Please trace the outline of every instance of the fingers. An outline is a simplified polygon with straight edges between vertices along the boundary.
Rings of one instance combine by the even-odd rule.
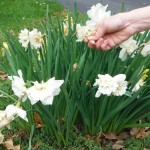
[[[97,41],[100,37],[97,31],[94,35],[90,36],[86,39],[91,40]]]
[[[109,45],[107,40],[103,38],[106,33],[107,29],[107,24],[104,22],[102,22],[97,28],[97,32],[95,34],[88,37],[84,38],[84,42],[87,43],[89,48],[93,48],[100,49],[105,51],[111,49],[111,45]]]
[[[105,51],[109,50],[110,49],[112,48],[108,45],[108,43],[106,39],[101,45],[101,49]]]
[[[96,47],[97,49],[101,49],[101,46],[104,41],[103,38],[100,38],[96,43]]]
[[[102,21],[97,27],[96,33],[92,36],[88,37],[88,40],[92,40],[96,41],[103,37],[106,32],[107,28],[107,23],[106,25],[105,21]]]
[[[104,38],[100,38],[95,44],[95,41],[89,41],[88,43],[88,47],[91,48],[95,48],[99,50],[102,50],[106,51],[110,49],[111,49],[111,45],[110,47],[108,41],[103,39]]]
[[[88,42],[88,47],[91,48],[95,48],[95,41],[92,40]]]

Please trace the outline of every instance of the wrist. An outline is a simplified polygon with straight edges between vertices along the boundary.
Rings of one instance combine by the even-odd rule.
[[[134,34],[138,32],[144,31],[145,30],[149,30],[150,28],[150,6],[146,7],[137,9],[134,10],[129,12],[123,13],[123,16],[121,17],[125,18],[125,26],[131,27],[133,31]]]

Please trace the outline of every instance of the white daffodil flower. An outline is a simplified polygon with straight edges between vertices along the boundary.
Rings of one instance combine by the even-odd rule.
[[[95,29],[92,28],[88,26],[81,26],[79,23],[77,26],[77,42],[79,42],[83,41],[85,37],[87,37],[94,33],[95,33]]]
[[[92,20],[93,24],[94,22],[96,26],[97,25],[104,19],[109,18],[107,17],[111,16],[111,11],[107,11],[107,9],[108,5],[104,6],[102,4],[98,3],[98,4],[92,6],[90,10],[87,11],[87,13],[88,17]]]
[[[144,46],[144,47],[141,52],[141,53],[143,56],[144,57],[145,57],[150,54],[150,41],[148,41],[148,42],[143,44]]]
[[[138,48],[137,41],[132,38],[134,37],[130,37],[130,38],[121,44],[120,43],[120,47],[123,49],[120,51],[119,58],[123,61],[125,61],[127,57],[127,55],[131,55],[132,58],[135,56],[134,51]]]
[[[99,79],[96,79],[96,83],[95,81],[94,86],[98,86],[98,89],[96,93],[95,97],[99,97],[101,94],[109,96],[112,95],[119,96],[123,96],[121,95],[125,94],[127,87],[127,81],[125,81],[126,76],[123,74],[116,75],[115,77],[112,77],[108,74],[104,75],[100,75],[100,74],[98,75]]]
[[[128,83],[126,80],[125,82],[126,76],[125,74],[120,74],[118,75],[117,75],[114,77],[113,78],[118,85],[116,91],[112,93],[116,96],[121,96],[125,94],[127,89],[127,85]]]
[[[19,34],[19,41],[22,45],[23,47],[27,48],[29,43],[29,31],[26,29],[22,30],[21,31]]]
[[[23,98],[24,96],[24,100],[26,100],[25,96],[26,98],[25,94],[26,96],[26,89],[24,80],[22,76],[22,71],[20,70],[18,70],[18,75],[20,76],[8,76],[8,80],[9,78],[12,82],[12,89],[16,96],[20,97],[18,98]]]
[[[20,108],[16,106],[12,105],[8,105],[5,110],[5,111],[7,118],[12,118],[16,115],[23,119],[24,120],[28,122],[28,120],[26,116],[27,116],[27,114],[25,110],[23,110]]]
[[[60,86],[62,85],[64,81],[62,80],[55,80],[55,78],[51,78],[46,82],[39,83],[36,81],[32,87],[28,88],[27,92],[28,98],[29,98],[32,105],[38,102],[38,100],[39,102],[40,100],[43,105],[51,105],[53,102],[53,97],[59,94],[60,90]]]
[[[93,86],[98,86],[98,90],[95,96],[96,97],[98,97],[102,94],[109,96],[114,92],[116,91],[118,85],[117,84],[109,74],[104,75],[100,75],[99,73],[98,78],[100,79],[96,79],[96,81]]]
[[[98,3],[97,5],[92,6],[90,10],[87,11],[87,14],[89,18],[89,21],[88,19],[85,26],[82,26],[78,24],[76,29],[77,33],[77,42],[79,42],[83,41],[86,36],[86,39],[89,35],[90,36],[96,32],[97,27],[102,20],[107,18],[112,14],[110,13],[112,12],[108,11],[107,10],[108,5],[104,6],[102,4]]]
[[[44,41],[43,40],[43,36],[40,31],[36,30],[38,29],[34,29],[30,32],[29,33],[29,37],[31,48],[37,49],[42,47],[42,45]]]
[[[13,105],[14,104],[9,104],[11,105],[8,105],[4,111],[0,111],[0,129],[7,126],[8,127],[11,121],[12,121],[16,118],[15,117],[19,116],[20,117],[24,120],[28,122],[28,120],[26,116],[27,116],[26,111],[21,109],[21,108],[18,107]]]

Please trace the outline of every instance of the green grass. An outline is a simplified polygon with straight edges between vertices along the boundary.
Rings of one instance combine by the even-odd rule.
[[[44,17],[46,13],[47,6],[49,6],[49,10],[50,14],[58,13],[63,10],[63,6],[51,0],[1,0],[0,3],[0,29],[4,30],[5,31],[13,30],[17,31],[24,28],[33,28],[38,27],[39,24],[42,19],[44,19]]]

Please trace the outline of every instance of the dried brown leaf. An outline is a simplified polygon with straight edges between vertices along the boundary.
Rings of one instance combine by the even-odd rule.
[[[43,127],[43,125],[41,124],[37,124],[36,127],[38,129]]]
[[[8,139],[8,140],[2,143],[4,147],[8,150],[20,150],[20,145],[18,145],[14,146],[13,143],[13,139]]]
[[[149,134],[150,136],[150,131],[147,130],[150,128],[146,127],[144,128],[135,128],[131,129],[130,134],[136,138],[143,138],[148,136]]]
[[[123,141],[119,141],[119,140],[113,144],[112,147],[112,148],[116,150],[120,150],[121,149],[122,150],[124,148],[123,143]]]
[[[136,136],[138,133],[140,129],[141,128],[132,128],[130,132],[131,136]]]
[[[105,138],[110,140],[117,139],[118,139],[117,135],[114,133],[110,133],[104,134],[103,132],[103,134]]]
[[[128,132],[122,132],[118,135],[118,139],[121,140],[127,139],[129,136]]]
[[[8,76],[8,74],[6,72],[5,74],[1,74],[0,77],[1,80],[6,80]]]
[[[40,116],[36,113],[34,113],[34,120],[37,124],[41,124],[42,125],[43,124],[41,119]]]
[[[12,139],[8,139],[8,140],[2,143],[5,148],[7,148],[7,150],[12,150],[14,148],[13,141]]]
[[[15,147],[11,150],[20,150],[20,145],[15,145],[17,146],[13,146]]]

